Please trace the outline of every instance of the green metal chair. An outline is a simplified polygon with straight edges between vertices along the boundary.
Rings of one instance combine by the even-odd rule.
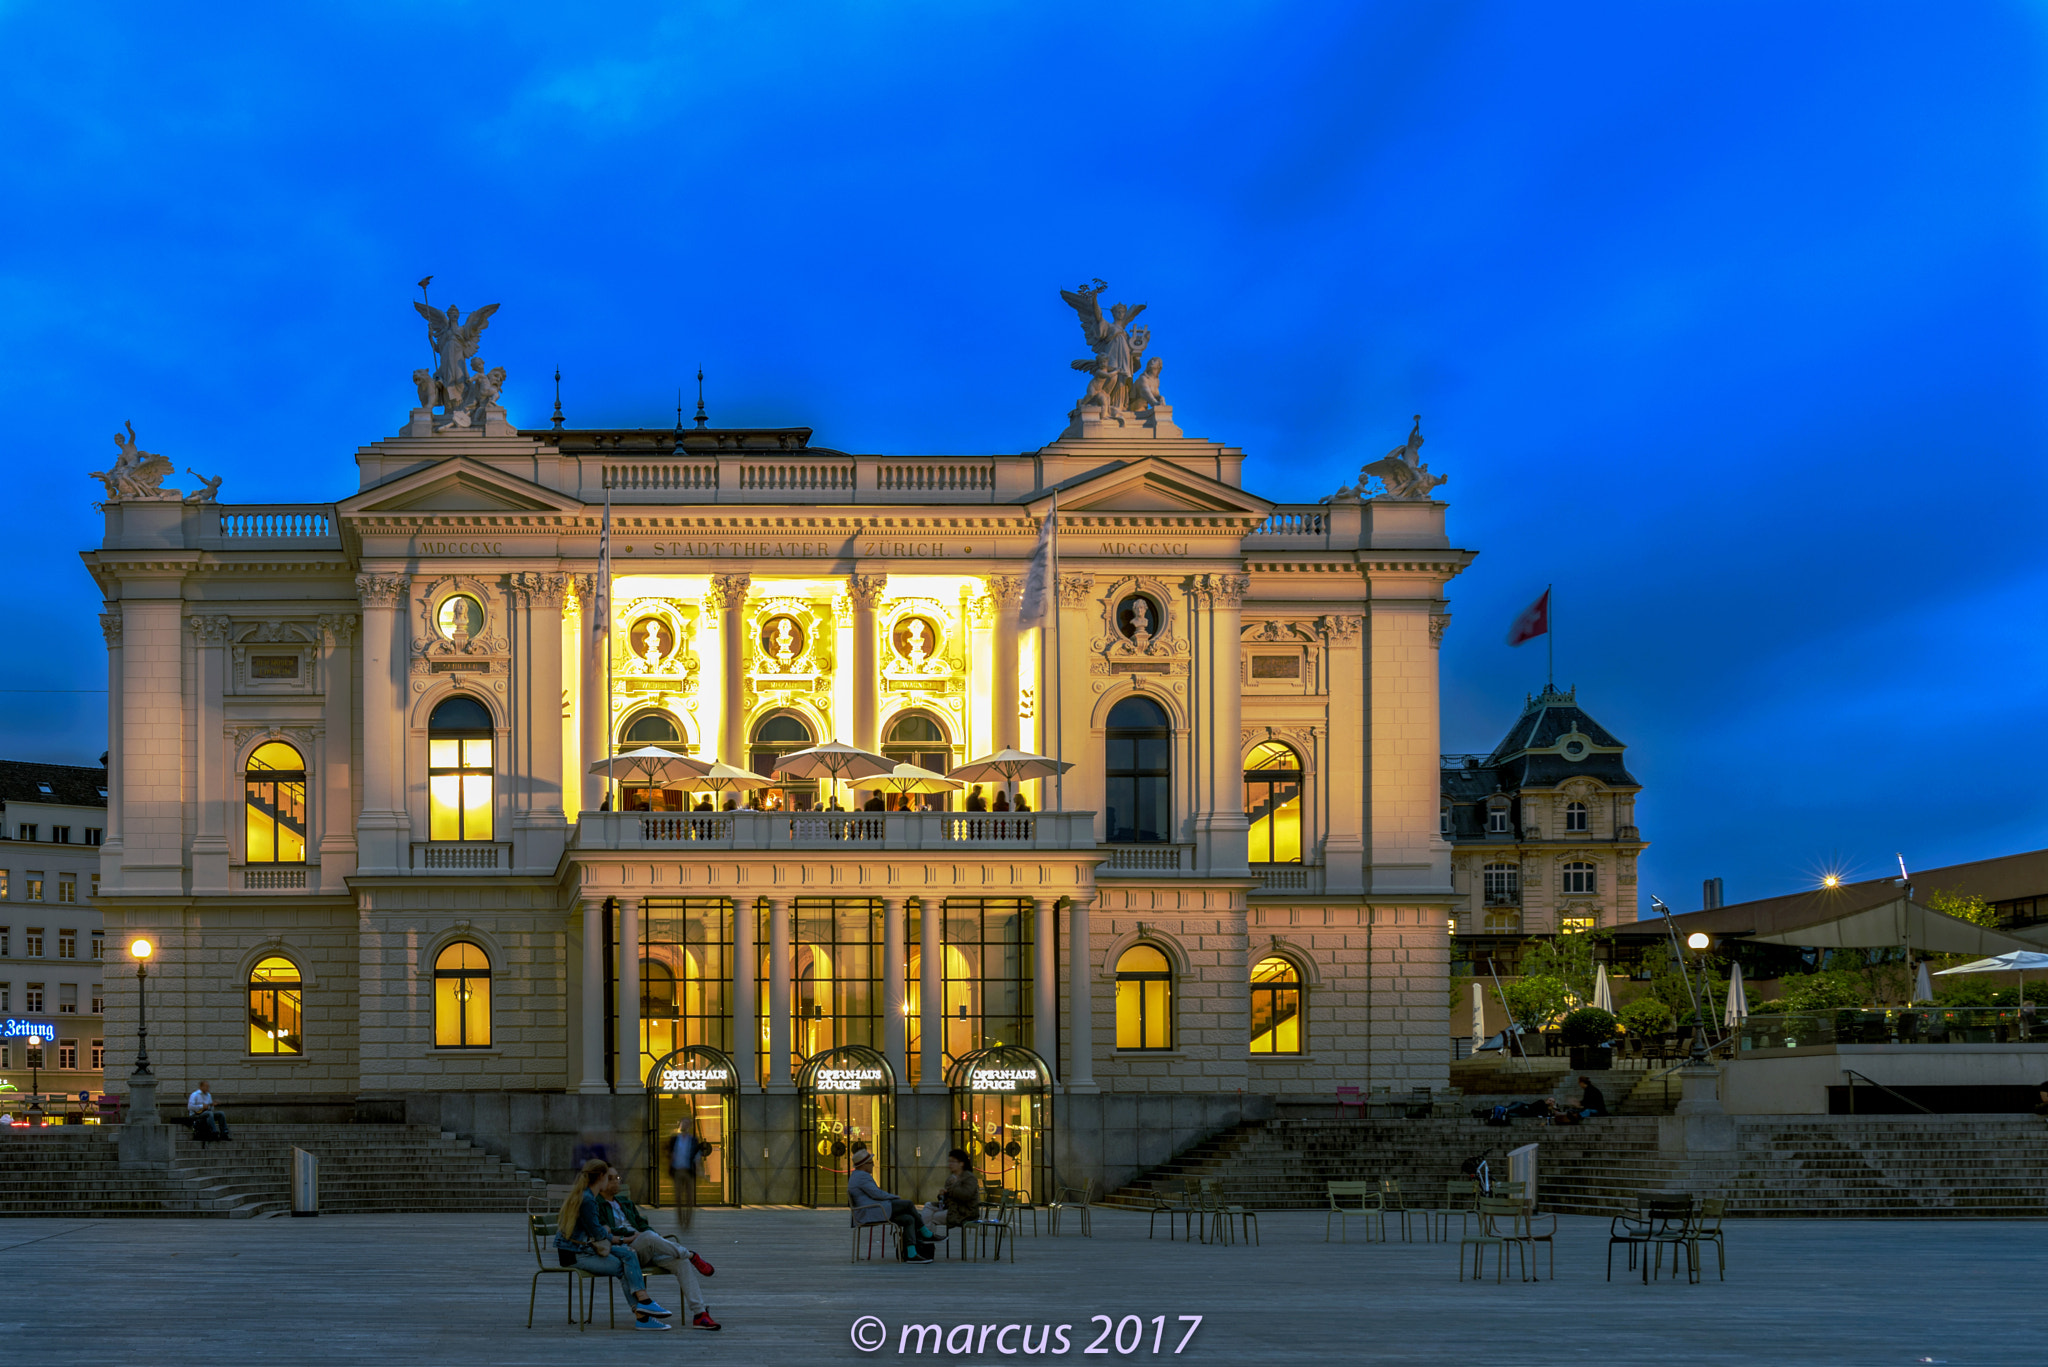
[[[1063,1215],[1071,1213],[1078,1215],[1082,1238],[1092,1237],[1091,1204],[1093,1185],[1092,1180],[1081,1188],[1062,1188],[1057,1200],[1047,1203],[1049,1233],[1053,1236],[1058,1236]]]
[[[1474,1281],[1483,1280],[1484,1253],[1491,1247],[1497,1254],[1496,1283],[1503,1282],[1508,1253],[1511,1248],[1520,1255],[1523,1281],[1528,1279],[1528,1241],[1520,1227],[1523,1210],[1519,1202],[1483,1197],[1478,1200],[1475,1215],[1476,1227],[1465,1231],[1460,1241],[1459,1280],[1464,1281],[1464,1253],[1469,1247],[1474,1255],[1473,1275]]]
[[[1348,1242],[1348,1219],[1360,1218],[1366,1222],[1368,1241],[1371,1241],[1372,1222],[1377,1219],[1380,1223],[1381,1239],[1385,1237],[1384,1210],[1381,1204],[1378,1183],[1369,1181],[1327,1182],[1326,1242],[1328,1243],[1332,1221],[1336,1221],[1340,1242]]]

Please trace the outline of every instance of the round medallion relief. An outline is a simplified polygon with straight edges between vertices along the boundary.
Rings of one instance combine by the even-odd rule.
[[[1162,606],[1151,594],[1134,593],[1126,596],[1118,603],[1115,620],[1118,633],[1126,639],[1142,643],[1141,638],[1147,641],[1159,634],[1164,618]]]
[[[787,614],[777,614],[766,619],[761,626],[760,647],[764,657],[786,669],[792,667],[804,655],[807,638],[802,622]]]
[[[895,652],[914,666],[921,665],[938,651],[940,637],[937,626],[930,618],[919,615],[907,615],[896,622],[891,639]]]
[[[481,632],[484,622],[484,611],[480,601],[467,594],[454,594],[443,600],[436,612],[436,627],[443,636],[451,640],[473,638]]]

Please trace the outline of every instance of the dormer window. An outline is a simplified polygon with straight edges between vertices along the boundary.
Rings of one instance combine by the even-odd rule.
[[[37,786],[39,793],[43,795],[53,795],[51,784],[38,782]]]
[[[1504,805],[1489,807],[1487,819],[1487,829],[1490,834],[1507,834],[1509,830],[1509,809]]]

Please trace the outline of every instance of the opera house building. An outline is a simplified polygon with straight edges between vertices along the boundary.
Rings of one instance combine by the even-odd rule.
[[[311,487],[342,455],[292,446],[307,501],[250,506],[163,488],[132,439],[107,483],[104,542],[83,557],[102,595],[110,696],[109,799],[98,902],[108,927],[107,1084],[119,1093],[135,1053],[138,995],[124,947],[148,936],[147,1048],[168,1102],[202,1080],[243,1124],[295,1118],[435,1122],[561,1181],[576,1136],[605,1131],[669,1195],[650,1155],[682,1123],[715,1145],[699,1200],[841,1204],[850,1148],[872,1146],[884,1186],[926,1188],[949,1146],[970,1145],[990,1181],[1044,1200],[1058,1187],[1117,1181],[1205,1132],[1290,1102],[1329,1104],[1339,1086],[1406,1091],[1445,1082],[1451,851],[1439,828],[1438,658],[1447,583],[1466,564],[1426,479],[1284,507],[1243,488],[1239,448],[1182,434],[1169,407],[1103,369],[1057,441],[1020,453],[899,457],[831,450],[801,427],[627,429],[513,428],[489,390],[458,394],[479,322],[450,370],[416,374],[421,401],[398,434],[355,450],[355,487]]]

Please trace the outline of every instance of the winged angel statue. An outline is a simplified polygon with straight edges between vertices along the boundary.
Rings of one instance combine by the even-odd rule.
[[[121,452],[110,471],[89,473],[89,477],[101,481],[105,489],[107,502],[172,500],[180,497],[179,491],[162,489],[162,481],[175,470],[173,462],[164,456],[140,450],[131,421],[124,423],[126,434],[116,433],[114,439]]]
[[[1447,482],[1449,476],[1432,474],[1418,456],[1424,440],[1420,432],[1420,417],[1418,413],[1407,442],[1391,450],[1379,460],[1363,465],[1360,474],[1361,487],[1372,477],[1378,477],[1384,485],[1384,497],[1393,500],[1420,500],[1429,498],[1435,488]]]
[[[1143,354],[1149,342],[1149,329],[1131,326],[1148,305],[1114,304],[1106,319],[1099,306],[1099,294],[1108,287],[1099,277],[1076,291],[1060,290],[1062,299],[1076,311],[1093,358],[1072,361],[1071,367],[1092,377],[1076,410],[1096,405],[1108,416],[1121,411],[1144,411],[1163,403],[1159,390],[1160,359],[1144,360]]]
[[[439,404],[445,413],[433,420],[433,431],[481,427],[486,409],[495,404],[507,374],[502,366],[487,369],[476,356],[481,334],[500,305],[494,303],[475,309],[464,319],[456,306],[450,304],[445,313],[417,300],[412,305],[427,322],[429,341],[439,360],[435,369],[418,369],[413,374],[421,407],[431,410]]]

